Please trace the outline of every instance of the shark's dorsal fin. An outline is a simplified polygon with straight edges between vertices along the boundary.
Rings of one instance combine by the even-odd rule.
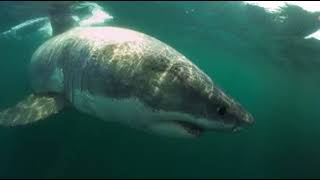
[[[14,106],[6,109],[0,112],[0,126],[14,126],[23,125],[35,122],[46,118],[50,116],[59,112],[65,106],[65,102],[64,98],[59,95],[39,95],[31,94],[23,100]]]

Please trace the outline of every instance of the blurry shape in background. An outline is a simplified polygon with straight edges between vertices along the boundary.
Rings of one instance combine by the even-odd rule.
[[[312,38],[320,40],[320,30],[317,31],[305,37],[305,39],[309,39]]]
[[[265,8],[265,10],[271,13],[278,13],[285,7],[289,5],[294,5],[299,7],[306,11],[314,13],[315,12],[320,12],[320,2],[318,1],[244,1],[244,3],[259,6]],[[319,29],[304,37],[304,39],[308,39],[312,38],[320,40],[320,27]],[[320,16],[319,15],[316,19],[320,21]],[[282,18],[286,18],[284,17],[279,17]]]
[[[318,1],[244,1],[245,3],[255,5],[262,7],[271,12],[277,11],[282,7],[286,6],[286,4],[295,5],[299,6],[305,10],[309,11],[310,12],[320,12],[320,2]]]
[[[74,18],[78,21],[80,26],[87,26],[98,25],[102,25],[108,20],[114,19],[113,18],[113,16],[112,16],[103,10],[103,8],[97,4],[92,2],[81,2],[81,3],[76,5],[72,7],[72,13],[74,14]]]
[[[3,38],[15,38],[21,40],[24,36],[29,35],[33,33],[38,31],[38,30],[48,26],[49,24],[50,26],[50,22],[48,17],[42,17],[38,18],[32,19],[24,22],[15,26],[4,32],[2,32],[0,37]],[[49,35],[52,34],[52,28],[47,29],[43,32]]]
[[[305,39],[309,39],[312,38],[320,40],[320,28],[319,30],[305,37]],[[318,19],[320,23],[320,16],[318,16]]]
[[[1,33],[0,38],[12,38],[20,40],[31,35],[35,34],[39,35],[43,38],[48,38],[53,35],[52,20],[48,17],[40,17],[24,21],[24,22],[13,27],[8,30]],[[71,18],[80,26],[88,26],[103,25],[107,21],[113,19],[111,15],[104,11],[103,8],[96,3],[92,2],[81,2],[77,3],[71,4]]]

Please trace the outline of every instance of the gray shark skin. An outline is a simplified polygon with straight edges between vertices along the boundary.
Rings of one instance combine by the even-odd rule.
[[[164,43],[148,35],[128,29],[113,27],[76,27],[49,40],[39,47],[32,57],[30,68],[30,76],[33,89],[38,94],[57,94],[62,97],[73,107],[79,111],[107,121],[119,122],[147,132],[175,137],[197,137],[206,131],[237,131],[252,124],[254,120],[251,114],[244,109],[241,105],[225,93],[200,69],[183,55]]]

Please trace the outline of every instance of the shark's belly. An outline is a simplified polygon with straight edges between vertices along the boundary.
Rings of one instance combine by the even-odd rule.
[[[146,132],[155,132],[163,135],[182,136],[188,136],[192,137],[191,133],[186,133],[186,130],[179,125],[174,123],[169,123],[173,120],[185,119],[186,120],[191,119],[187,115],[175,112],[154,111],[150,108],[146,106],[138,100],[133,98],[127,99],[123,99],[117,100],[117,99],[99,96],[95,96],[86,91],[74,90],[73,103],[74,107],[79,111],[93,116],[106,121],[111,121],[118,122],[133,128],[139,129]]]
[[[132,98],[128,99],[122,99],[118,100],[113,98],[98,96],[93,95],[87,91],[74,90],[72,105],[79,111],[107,121],[114,121],[127,124],[133,127],[140,127],[146,125],[152,119],[157,118],[157,114],[137,100]]]

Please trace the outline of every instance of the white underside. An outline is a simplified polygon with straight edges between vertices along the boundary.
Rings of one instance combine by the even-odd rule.
[[[152,109],[146,106],[137,99],[134,98],[118,100],[111,98],[99,96],[95,96],[86,91],[75,90],[73,98],[73,104],[75,108],[82,112],[107,121],[112,121],[122,123],[134,128],[137,128],[148,132],[153,132],[158,134],[179,137],[194,137],[189,132],[178,124],[172,122],[175,120],[182,120],[186,122],[196,122],[201,124],[205,127],[209,129],[217,128],[218,129],[230,128],[233,126],[220,123],[215,121],[204,119],[196,119],[191,116],[187,114],[178,112],[156,111],[152,111]]]
[[[94,96],[88,92],[78,90],[74,90],[73,105],[80,111],[94,116],[107,121],[112,121],[122,123],[130,126],[131,127],[153,132],[160,134],[164,134],[172,136],[193,136],[180,126],[176,124],[170,122],[170,120],[187,119],[192,122],[191,116],[176,112],[153,111],[147,107],[138,100],[132,98],[128,99],[118,100],[111,98],[99,96]]]

